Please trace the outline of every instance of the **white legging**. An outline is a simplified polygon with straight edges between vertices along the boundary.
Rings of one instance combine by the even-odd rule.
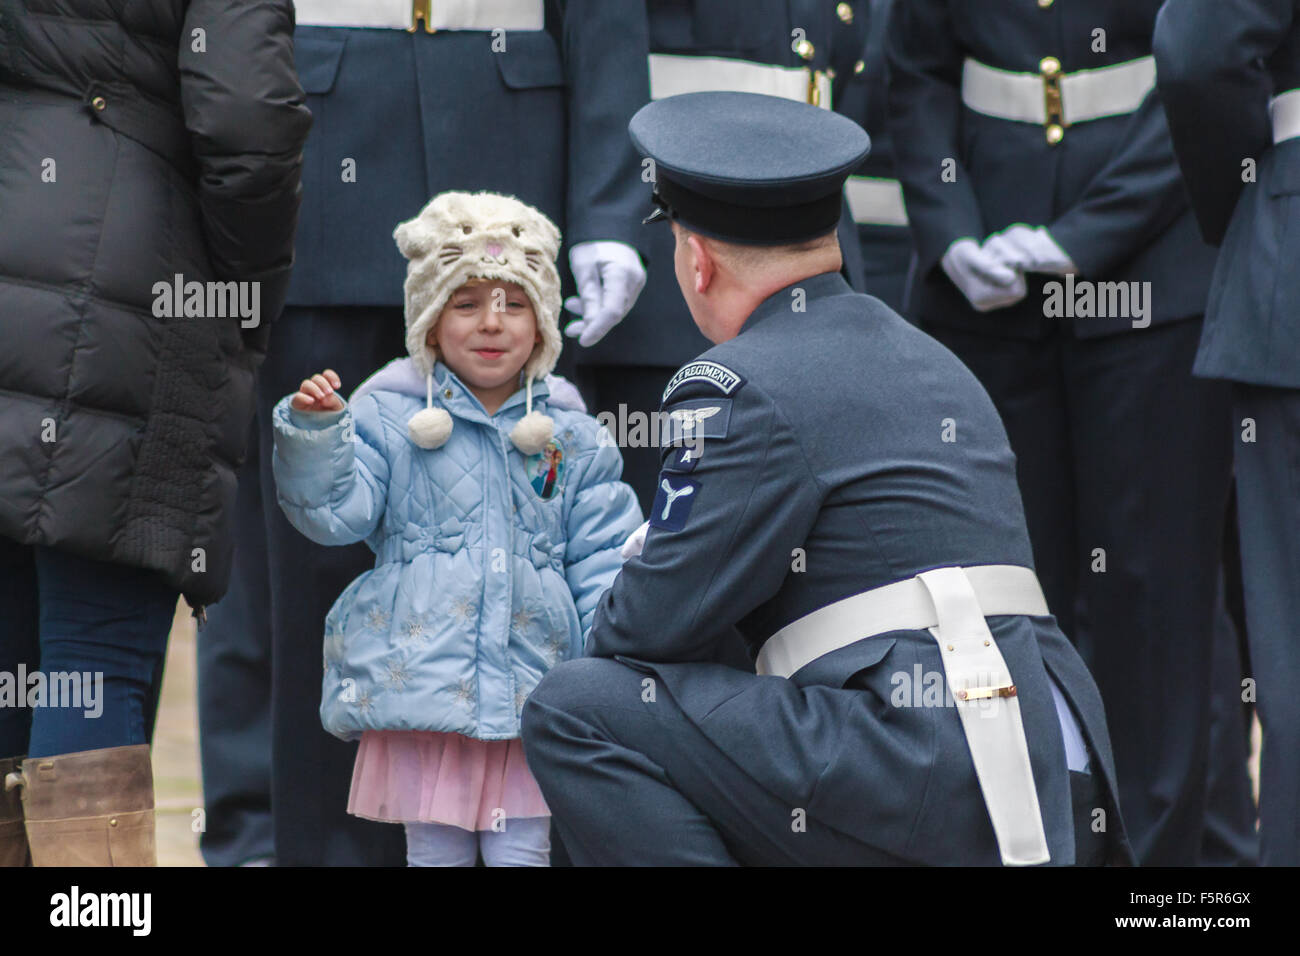
[[[549,866],[550,842],[550,817],[531,817],[505,820],[503,830],[468,831],[454,826],[429,823],[405,823],[408,866],[416,867],[449,866],[474,866],[480,849],[486,866]]]

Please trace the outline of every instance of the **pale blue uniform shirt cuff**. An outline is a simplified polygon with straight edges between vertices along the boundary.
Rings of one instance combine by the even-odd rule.
[[[1048,673],[1049,681],[1064,742],[1068,769],[1072,771],[1090,772],[1089,767],[1090,762],[1087,749],[1079,726],[1055,679]]]

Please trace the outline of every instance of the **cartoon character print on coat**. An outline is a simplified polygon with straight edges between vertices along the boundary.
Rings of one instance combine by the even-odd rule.
[[[563,445],[556,439],[551,439],[539,454],[530,456],[525,460],[530,483],[540,498],[549,500],[562,490],[565,468],[565,455]]]

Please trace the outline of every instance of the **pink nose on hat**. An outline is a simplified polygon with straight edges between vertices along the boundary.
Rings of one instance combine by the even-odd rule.
[[[486,247],[486,251],[489,256],[498,257],[501,255],[503,248],[499,243],[489,243]]]

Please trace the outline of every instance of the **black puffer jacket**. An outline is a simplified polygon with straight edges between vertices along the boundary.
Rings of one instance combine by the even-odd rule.
[[[226,590],[232,549],[230,516],[252,408],[254,370],[287,286],[299,201],[301,152],[311,121],[293,64],[291,0],[0,0],[0,534],[24,543],[48,545],[100,560],[157,570],[196,606],[213,602]],[[245,305],[261,300],[257,328],[228,308],[217,280],[244,282]],[[211,283],[180,317],[168,317],[177,275],[183,283]]]

